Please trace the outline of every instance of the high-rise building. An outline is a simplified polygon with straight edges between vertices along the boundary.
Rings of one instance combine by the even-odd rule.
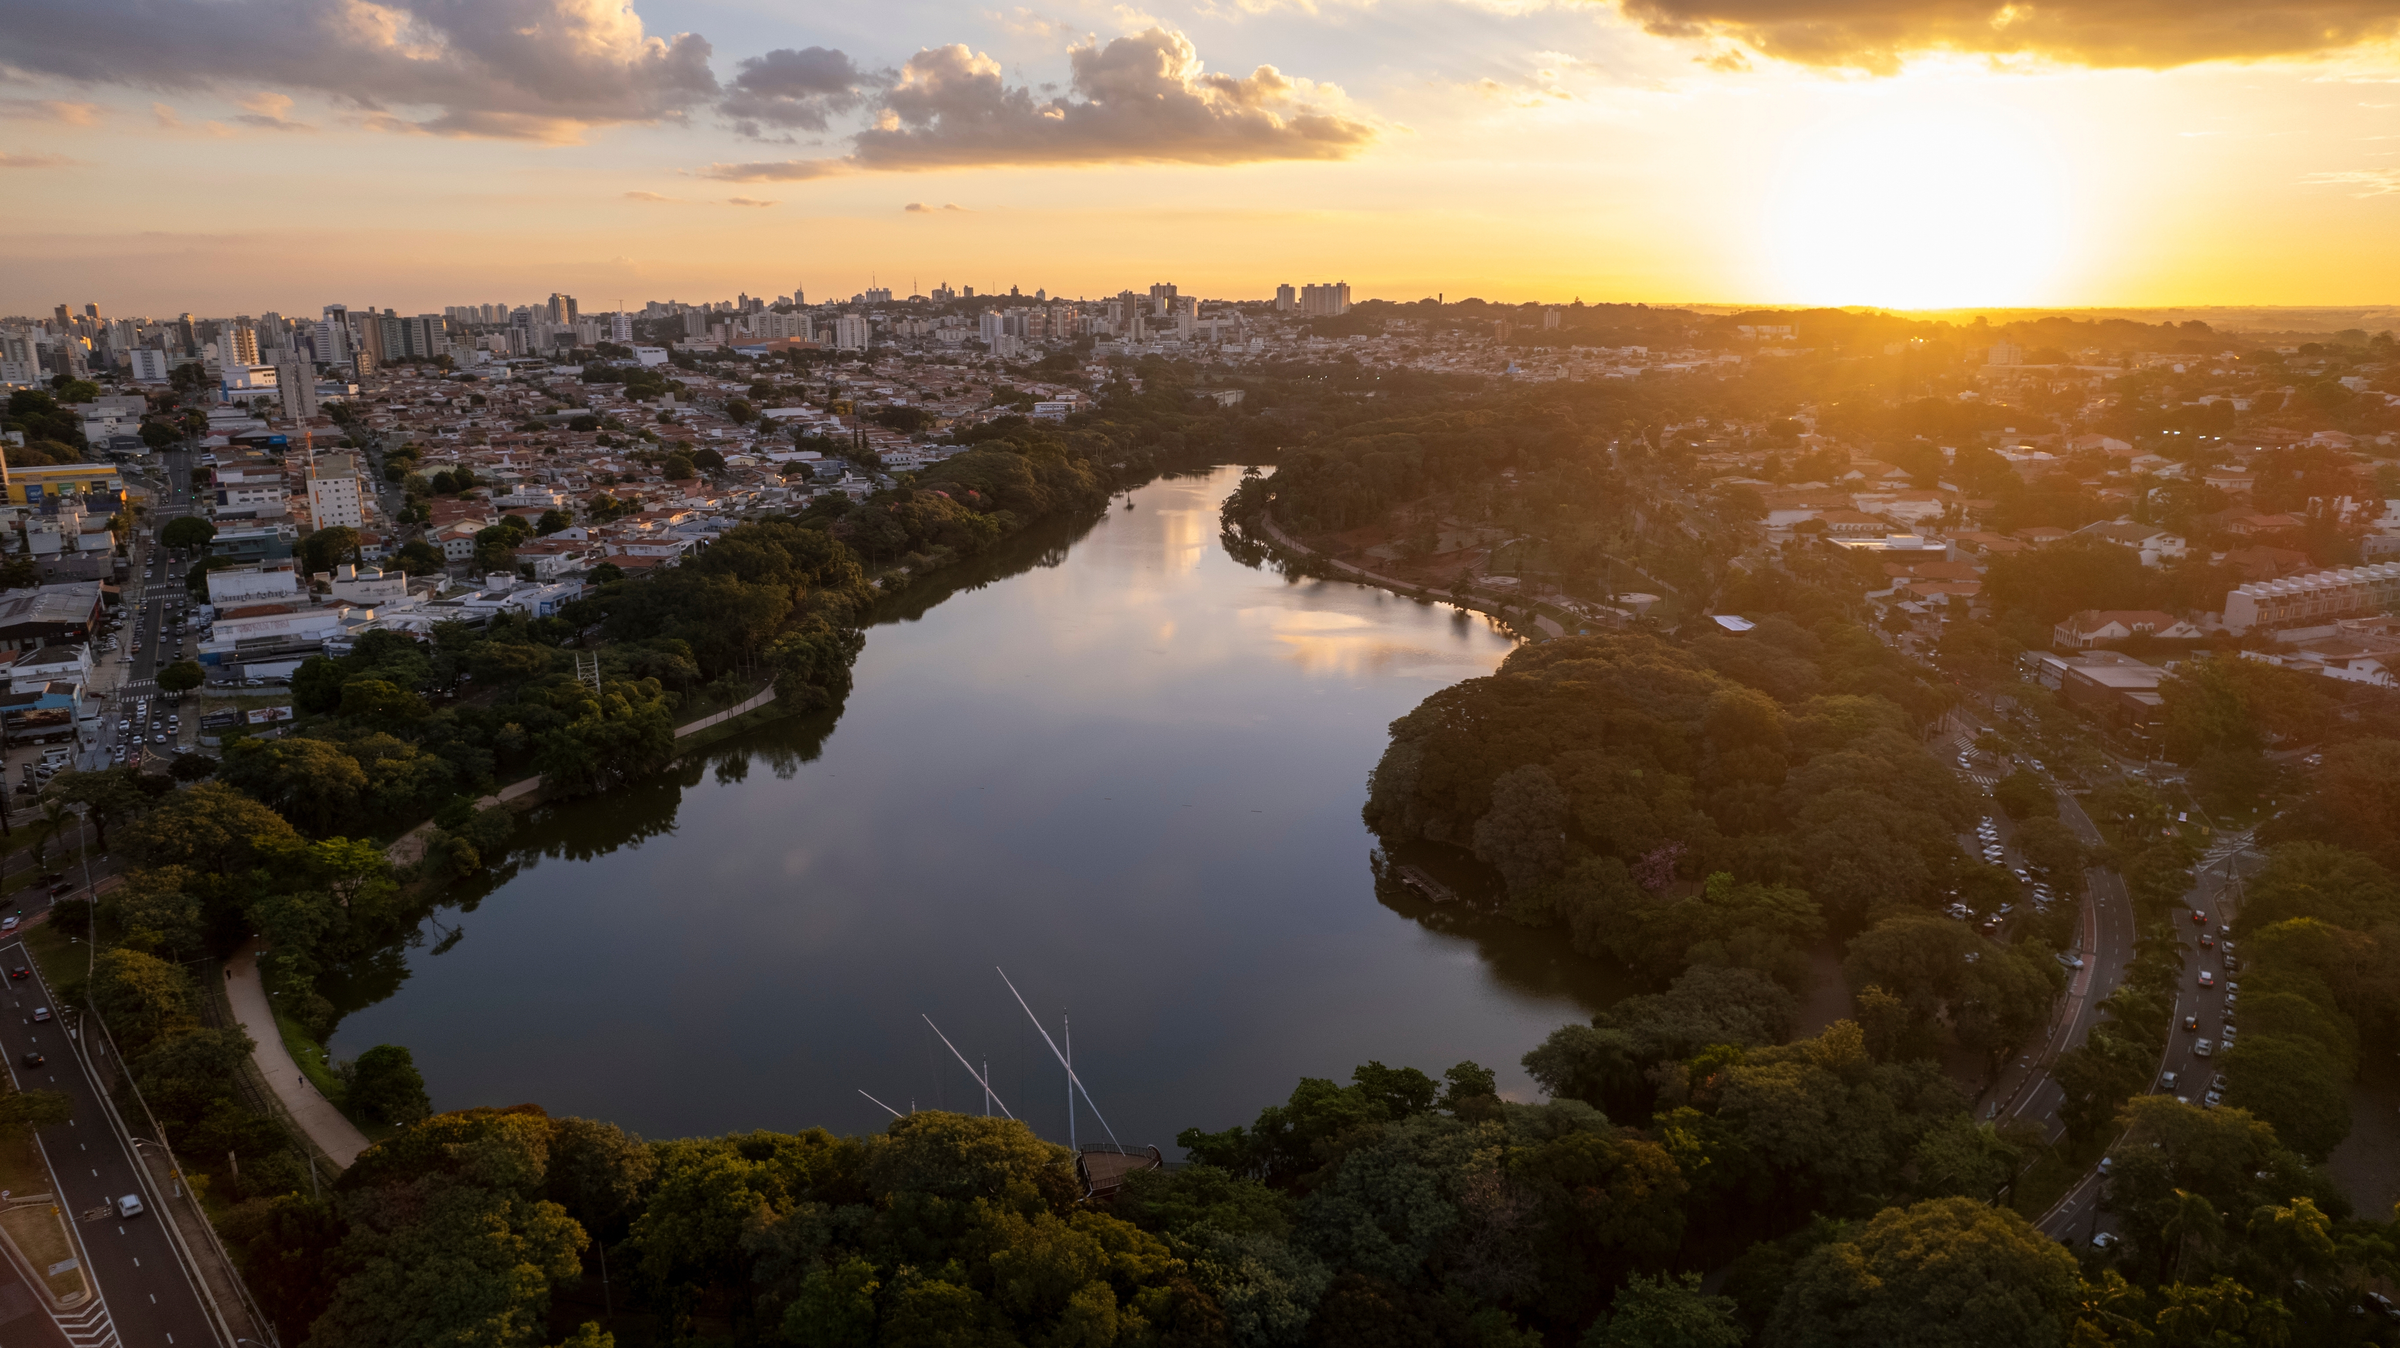
[[[315,416],[318,412],[315,371],[312,363],[305,357],[278,361],[275,365],[276,383],[285,417],[296,422]]]
[[[1276,288],[1274,296],[1274,311],[1280,313],[1291,313],[1296,308],[1297,298],[1295,288],[1289,284],[1279,284]]]
[[[352,359],[350,331],[346,322],[328,319],[314,324],[309,339],[310,354],[315,362],[331,365],[348,364]]]
[[[342,526],[358,529],[365,525],[357,459],[349,453],[331,453],[319,457],[310,467],[308,477],[308,497],[313,526],[318,529]]]
[[[630,315],[622,311],[611,314],[608,340],[615,344],[626,345],[631,343],[633,339],[632,321]]]
[[[135,348],[130,353],[130,376],[136,383],[163,384],[170,382],[172,365],[169,355],[164,351],[147,348]]]
[[[249,366],[259,364],[259,349],[256,334],[246,319],[237,319],[220,334],[220,364]]]
[[[1152,313],[1163,316],[1170,315],[1176,312],[1177,286],[1169,283],[1156,283],[1149,288],[1149,295]]]
[[[1350,309],[1350,292],[1346,283],[1304,285],[1301,290],[1300,309],[1305,316],[1326,317],[1346,314]]]
[[[866,350],[871,344],[871,324],[864,315],[843,314],[836,317],[833,324],[834,347],[843,350]]]

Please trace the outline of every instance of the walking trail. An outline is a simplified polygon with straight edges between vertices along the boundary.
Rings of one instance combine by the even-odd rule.
[[[227,992],[234,1016],[254,1042],[253,1060],[290,1117],[329,1158],[346,1169],[371,1144],[364,1134],[309,1082],[292,1058],[277,1025],[256,966],[256,938],[245,943],[226,963]]]

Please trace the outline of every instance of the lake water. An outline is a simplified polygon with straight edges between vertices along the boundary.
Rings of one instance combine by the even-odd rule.
[[[995,971],[1002,966],[1055,1034],[1070,1014],[1075,1064],[1118,1139],[1169,1147],[1181,1127],[1244,1124],[1307,1075],[1343,1078],[1368,1058],[1438,1071],[1470,1057],[1500,1071],[1504,1092],[1530,1097],[1518,1058],[1555,1026],[1613,1000],[1622,988],[1557,938],[1378,896],[1359,809],[1388,724],[1437,688],[1491,671],[1512,644],[1481,617],[1348,584],[1296,581],[1241,564],[1220,545],[1217,510],[1242,470],[1228,467],[1145,485],[1101,519],[1030,536],[872,628],[840,715],[789,719],[692,755],[661,780],[528,816],[509,864],[425,925],[424,942],[356,975],[332,1049],[344,1058],[383,1041],[410,1047],[439,1109],[526,1102],[664,1137],[756,1128],[869,1130],[889,1120],[861,1089],[895,1106],[981,1110],[982,1092],[921,1019],[989,1069],[1000,1099],[1048,1137],[1066,1136],[1065,1079]]]

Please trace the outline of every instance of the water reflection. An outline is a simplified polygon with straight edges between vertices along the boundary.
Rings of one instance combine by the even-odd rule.
[[[632,789],[534,812],[504,863],[450,900],[411,945],[344,973],[338,1055],[384,1041],[410,1045],[440,1107],[532,1101],[664,1136],[750,1127],[872,1129],[882,1118],[858,1087],[896,1103],[974,1103],[965,1075],[923,1033],[928,1011],[1040,1130],[1064,1136],[1055,1070],[992,969],[1004,965],[1052,1027],[1071,1008],[1079,1066],[1122,1136],[1166,1144],[1178,1128],[1243,1122],[1304,1075],[1341,1075],[1368,1057],[1437,1069],[1473,1057],[1527,1090],[1517,1058],[1551,1028],[1619,995],[1608,972],[1540,934],[1378,890],[1358,809],[1387,724],[1441,684],[1489,672],[1511,643],[1480,620],[1345,584],[1287,580],[1227,555],[1214,516],[1238,469],[1145,485],[1133,510],[1047,526],[880,609],[846,706],[705,747]]]

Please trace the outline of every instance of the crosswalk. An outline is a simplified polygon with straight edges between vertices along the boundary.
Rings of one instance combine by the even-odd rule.
[[[104,1301],[95,1295],[86,1306],[70,1311],[52,1311],[52,1317],[72,1348],[120,1348],[121,1340]]]

